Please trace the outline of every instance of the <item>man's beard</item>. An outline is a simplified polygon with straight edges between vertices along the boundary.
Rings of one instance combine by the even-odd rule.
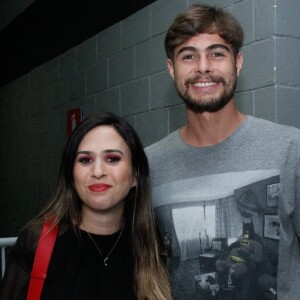
[[[207,101],[201,101],[201,99],[197,99],[192,97],[188,94],[189,90],[189,85],[197,80],[194,78],[190,80],[186,80],[185,87],[186,88],[184,92],[179,89],[177,85],[176,86],[177,92],[184,102],[187,107],[188,108],[196,113],[211,112],[217,112],[227,105],[226,104],[230,102],[234,95],[237,83],[237,77],[235,76],[234,80],[231,86],[223,92],[223,94],[218,97],[212,98]],[[220,77],[216,78],[211,78],[211,81],[223,84],[223,86],[226,86],[226,83],[223,78]]]

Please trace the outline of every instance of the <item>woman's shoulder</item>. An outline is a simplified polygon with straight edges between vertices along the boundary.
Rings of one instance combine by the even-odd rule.
[[[19,247],[24,249],[28,249],[28,250],[36,248],[38,242],[42,227],[42,224],[37,224],[37,225],[25,227],[26,228],[22,229],[19,235],[17,240],[16,245],[17,249]]]
[[[16,244],[16,249],[20,248],[20,249],[35,253],[37,246],[41,233],[43,227],[43,223],[42,222],[40,223],[27,225],[24,229],[22,229],[18,237]],[[66,222],[62,222],[58,225],[59,227],[58,236],[60,236],[64,234],[70,227]]]

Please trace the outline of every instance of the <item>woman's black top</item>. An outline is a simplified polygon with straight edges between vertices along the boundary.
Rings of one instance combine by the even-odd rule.
[[[125,226],[124,230],[116,246],[110,255],[106,267],[103,261],[106,256],[112,248],[118,238],[120,231],[108,236],[102,236],[90,234],[104,255],[102,256],[88,235],[87,232],[80,230],[78,236],[70,227],[58,235],[50,262],[41,298],[43,300],[76,300],[135,299],[133,273],[134,267],[129,238],[128,228]],[[38,237],[37,232],[25,230],[21,234],[18,239],[16,246],[11,249],[6,272],[2,285],[0,295],[0,300],[25,300],[27,293],[29,283],[30,273],[32,268]]]

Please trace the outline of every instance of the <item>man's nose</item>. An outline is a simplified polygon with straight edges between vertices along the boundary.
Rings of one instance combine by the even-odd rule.
[[[196,71],[202,74],[206,74],[212,72],[212,65],[209,59],[205,56],[202,56],[198,58],[196,67]]]

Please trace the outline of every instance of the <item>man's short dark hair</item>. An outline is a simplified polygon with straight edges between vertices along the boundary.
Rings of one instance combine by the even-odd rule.
[[[190,38],[202,33],[217,34],[224,39],[227,43],[231,45],[235,56],[237,55],[243,44],[244,33],[242,27],[234,16],[228,12],[222,9],[206,5],[194,4],[177,16],[167,32],[165,39],[165,50],[169,59],[173,60],[174,56],[174,50]]]

